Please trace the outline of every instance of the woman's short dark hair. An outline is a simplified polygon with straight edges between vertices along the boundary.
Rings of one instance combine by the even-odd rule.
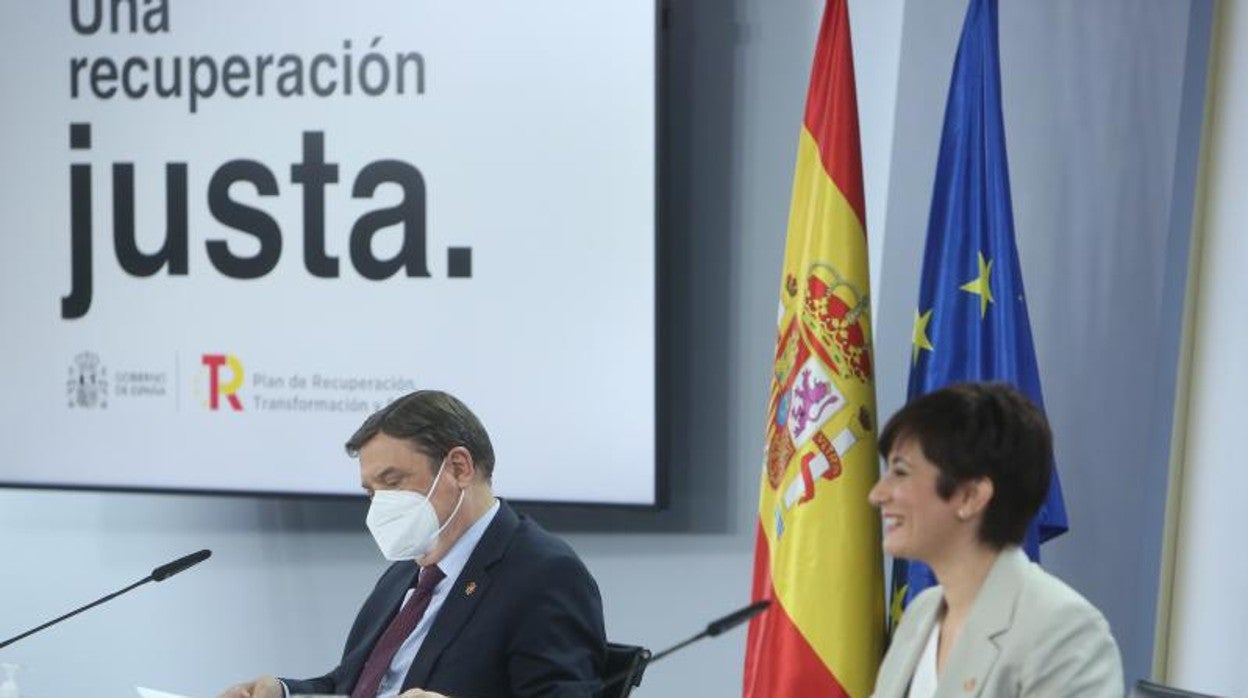
[[[1047,494],[1051,476],[1052,438],[1049,425],[1042,411],[1018,390],[1005,383],[961,383],[915,398],[892,416],[880,434],[880,453],[887,457],[901,441],[915,439],[924,456],[940,470],[936,490],[941,498],[948,500],[962,483],[986,477],[993,483],[994,493],[986,508],[978,535],[981,541],[995,548],[1022,543],[1029,523],[1039,510]]]
[[[450,394],[434,390],[422,390],[400,397],[367,418],[344,445],[349,456],[356,457],[365,444],[379,433],[395,438],[409,441],[417,451],[433,459],[431,467],[435,470],[451,449],[462,445],[472,456],[476,468],[481,471],[487,480],[491,479],[494,462],[494,453],[488,433],[473,412],[462,402]]]

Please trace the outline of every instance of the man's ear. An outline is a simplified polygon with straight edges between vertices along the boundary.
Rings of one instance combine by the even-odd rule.
[[[470,451],[462,446],[456,446],[449,451],[447,457],[447,469],[457,484],[462,487],[466,487],[472,484],[476,476],[476,466]]]

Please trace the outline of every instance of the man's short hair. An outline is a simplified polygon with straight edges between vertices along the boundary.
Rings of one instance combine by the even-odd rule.
[[[433,471],[454,447],[465,447],[472,456],[476,468],[483,473],[486,480],[491,480],[494,463],[494,453],[488,433],[473,412],[460,400],[444,391],[422,390],[400,397],[367,418],[345,444],[348,455],[354,458],[368,441],[379,433],[398,439],[406,440],[419,452],[431,458]]]
[[[880,453],[887,457],[901,441],[915,439],[924,456],[938,468],[937,494],[947,501],[962,483],[986,477],[993,483],[994,493],[985,510],[978,536],[981,541],[997,549],[1022,543],[1029,523],[1039,510],[1047,494],[1051,477],[1052,437],[1049,425],[1042,411],[1018,390],[1005,383],[961,383],[913,399],[889,419],[879,437]]]

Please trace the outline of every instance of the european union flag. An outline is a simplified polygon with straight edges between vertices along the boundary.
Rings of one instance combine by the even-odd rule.
[[[1043,409],[1043,402],[1015,239],[1001,102],[996,0],[971,0],[961,35],[948,96],[927,235],[918,306],[914,318],[908,398],[913,398],[955,382],[987,380],[1010,382]],[[1047,498],[1028,531],[1024,549],[1033,560],[1039,559],[1039,544],[1066,531],[1067,517],[1055,468]],[[898,560],[893,570],[894,612],[900,609],[898,592],[904,589],[904,603],[935,581],[930,569],[920,563]]]

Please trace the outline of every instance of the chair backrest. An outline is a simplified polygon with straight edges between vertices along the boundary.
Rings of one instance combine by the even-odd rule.
[[[640,685],[647,664],[651,655],[650,651],[644,647],[617,643],[608,643],[605,670],[603,676],[605,683],[598,693],[598,698],[628,698],[633,688]]]
[[[1193,692],[1144,680],[1139,680],[1131,693],[1131,698],[1220,698],[1214,695]]]

